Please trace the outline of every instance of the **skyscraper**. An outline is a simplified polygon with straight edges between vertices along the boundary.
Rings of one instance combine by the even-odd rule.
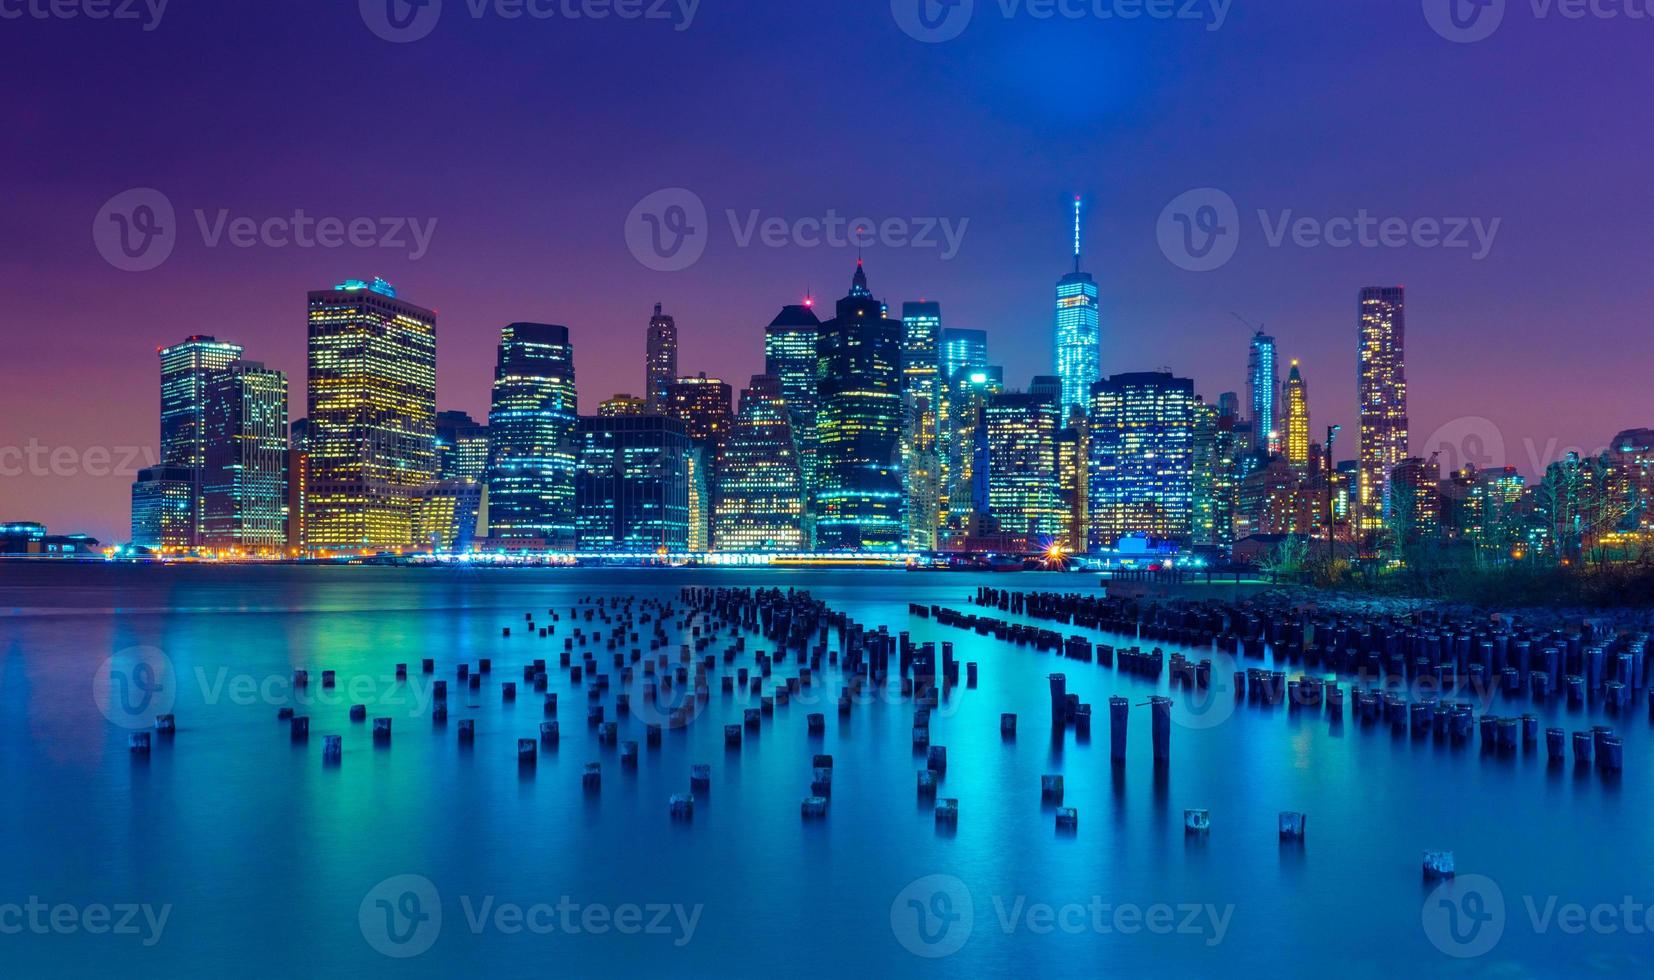
[[[655,407],[664,402],[669,388],[678,375],[678,334],[674,318],[663,314],[662,304],[657,303],[649,324],[646,343],[646,375],[645,384],[646,400],[650,407]]]
[[[576,509],[575,490],[576,453],[575,432],[578,409],[573,352],[567,326],[533,323],[514,323],[503,328],[498,352],[489,420],[490,459],[487,498],[490,538],[540,540],[555,548],[572,548],[575,542]]]
[[[286,375],[256,362],[238,361],[209,376],[205,393],[205,463],[201,480],[203,488],[203,544],[209,548],[252,555],[281,556],[287,544],[288,528],[287,470],[288,442],[288,385]]]
[[[243,352],[241,345],[217,341],[213,336],[195,335],[179,344],[157,350],[161,368],[160,440],[159,467],[184,467],[192,472],[191,514],[189,520],[189,545],[200,544],[204,531],[202,472],[206,453],[206,386],[209,378],[238,360]],[[175,490],[166,495],[176,497]]]
[[[941,377],[944,384],[949,384],[965,369],[979,370],[988,367],[987,333],[983,330],[947,328],[942,331],[940,358]]]
[[[953,536],[974,537],[982,533],[981,520],[988,516],[987,445],[984,410],[989,401],[1004,390],[1002,369],[998,367],[963,368],[949,384],[945,398],[947,412],[942,430],[943,441],[939,451],[943,468],[941,511],[942,524]]]
[[[903,318],[902,369],[905,390],[916,392],[933,401],[940,369],[941,317],[940,303],[920,301],[903,303]]]
[[[1134,373],[1111,376],[1093,386],[1091,406],[1090,487],[1090,518],[1093,547],[1111,547],[1126,535],[1146,535],[1158,538],[1188,540],[1193,532],[1195,397],[1192,381],[1163,373]]]
[[[1090,387],[1100,378],[1100,316],[1098,287],[1092,276],[1081,269],[1081,199],[1076,197],[1074,203],[1073,271],[1063,276],[1058,283],[1056,293],[1055,348],[1055,372],[1062,380],[1062,414],[1067,415],[1071,407],[1083,407],[1088,403]]]
[[[660,410],[665,414],[682,421],[694,447],[693,455],[689,463],[691,474],[691,551],[712,550],[719,547],[712,519],[717,507],[719,452],[733,425],[731,409],[732,390],[730,385],[716,378],[708,378],[703,371],[699,376],[678,378],[671,385]]]
[[[817,340],[820,322],[813,309],[813,301],[807,300],[805,304],[785,306],[765,330],[766,374],[779,380],[782,396],[791,416],[792,430],[797,447],[806,507],[805,520],[806,544],[813,540],[813,494],[816,448],[817,366]]]
[[[942,331],[940,303],[921,301],[903,303],[903,380],[902,473],[908,513],[909,547],[915,550],[931,550],[935,548],[939,517],[940,471],[937,430],[941,414],[940,337]]]
[[[821,325],[818,334],[818,386],[816,484],[814,489],[817,549],[828,551],[895,551],[905,540],[903,485],[900,467],[902,325],[886,317],[883,305],[870,293],[864,268],[859,260],[849,294],[838,302],[835,318]]]
[[[1024,550],[1043,550],[1054,543],[1065,544],[1064,534],[1068,526],[1060,495],[1057,450],[1060,408],[1054,393],[1000,393],[989,398],[982,410],[986,453],[987,510],[1000,533],[1020,543]]]
[[[413,545],[413,511],[419,491],[434,478],[437,468],[434,432],[436,408],[436,320],[434,312],[398,298],[393,286],[377,278],[371,283],[355,280],[308,294],[308,364],[309,472],[305,520],[306,546],[312,549],[356,552],[396,550]]]
[[[717,470],[719,482],[713,519],[713,536],[720,552],[804,551],[802,479],[788,409],[782,397],[779,378],[758,374],[741,394],[740,409],[731,433],[722,446]]]
[[[1248,389],[1257,451],[1266,456],[1280,452],[1280,420],[1278,416],[1277,399],[1281,389],[1278,375],[1276,339],[1258,330],[1251,340],[1248,369]]]
[[[1386,492],[1392,470],[1409,456],[1409,434],[1404,354],[1405,348],[1405,293],[1403,287],[1367,287],[1360,292],[1358,316],[1358,390],[1360,426],[1359,471],[1356,526],[1363,532],[1376,532],[1384,527]]]
[[[156,466],[140,470],[131,489],[131,542],[134,546],[160,552],[186,552],[195,542],[194,515],[196,511],[195,496],[197,471],[189,467],[177,466]]]
[[[689,548],[689,457],[693,449],[682,421],[662,414],[580,417],[577,424],[578,464],[576,484],[578,547],[580,551],[642,554],[683,553]]]
[[[731,428],[733,421],[731,406],[733,392],[729,384],[717,378],[710,378],[703,372],[697,376],[676,378],[668,387],[666,397],[661,404],[661,411],[684,422],[691,439],[698,443],[714,447],[720,444]]]
[[[1284,445],[1286,458],[1302,480],[1310,476],[1311,423],[1306,384],[1303,380],[1298,360],[1292,360],[1288,378],[1283,389],[1283,402],[1286,415]]]

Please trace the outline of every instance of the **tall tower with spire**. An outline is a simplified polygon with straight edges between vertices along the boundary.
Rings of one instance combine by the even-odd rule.
[[[1289,375],[1284,387],[1282,399],[1286,414],[1285,454],[1289,463],[1302,479],[1309,477],[1311,436],[1310,429],[1310,415],[1306,384],[1302,376],[1298,360],[1292,360]]]
[[[1073,255],[1074,269],[1058,281],[1055,329],[1055,372],[1062,382],[1062,405],[1065,418],[1072,410],[1088,403],[1091,386],[1100,379],[1100,315],[1098,287],[1093,277],[1082,270],[1081,259],[1082,236],[1081,227],[1082,200],[1077,196],[1074,201]]]
[[[906,539],[905,502],[901,469],[902,375],[903,323],[888,317],[884,304],[873,298],[862,262],[858,259],[849,294],[838,302],[835,317],[819,326],[817,345],[816,469],[813,485],[816,548],[825,552],[899,551]]]
[[[664,314],[662,304],[656,303],[648,328],[646,344],[646,400],[649,408],[658,411],[663,407],[670,387],[678,376],[678,335],[674,318]]]

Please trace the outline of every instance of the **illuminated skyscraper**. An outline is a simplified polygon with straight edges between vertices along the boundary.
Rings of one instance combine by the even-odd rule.
[[[1082,407],[1087,404],[1090,388],[1100,377],[1100,311],[1098,286],[1091,275],[1081,270],[1081,198],[1075,197],[1074,209],[1073,271],[1063,276],[1057,284],[1055,334],[1055,371],[1062,381],[1062,413],[1066,416],[1071,407]]]
[[[664,403],[670,386],[678,375],[678,334],[674,318],[663,314],[662,305],[657,303],[654,308],[654,314],[649,323],[646,345],[646,401],[652,408]]]
[[[1136,373],[1111,376],[1093,386],[1091,406],[1090,491],[1092,547],[1111,547],[1123,536],[1140,534],[1165,539],[1188,540],[1193,532],[1195,397],[1192,381],[1161,373]]]
[[[1404,549],[1434,542],[1441,530],[1440,466],[1436,461],[1413,457],[1404,460],[1391,471],[1386,520],[1397,541]]]
[[[486,477],[488,458],[488,431],[486,426],[475,421],[469,414],[462,411],[444,411],[438,413],[435,427],[439,480],[466,480],[480,484]]]
[[[203,544],[210,549],[253,555],[281,556],[287,544],[288,524],[287,473],[288,451],[288,385],[285,373],[266,369],[258,362],[238,361],[209,376],[206,388],[205,436],[206,452],[203,473]]]
[[[765,330],[766,374],[779,380],[783,399],[791,415],[792,431],[797,446],[806,508],[804,529],[807,543],[813,540],[813,493],[816,450],[817,356],[816,346],[820,322],[813,309],[813,301],[807,299],[805,304],[785,306]]]
[[[194,515],[195,509],[196,469],[180,466],[158,466],[140,470],[131,489],[131,542],[134,546],[160,552],[181,552],[190,549],[195,539]]]
[[[1024,550],[1042,551],[1054,543],[1062,543],[1067,525],[1059,491],[1057,448],[1060,409],[1052,393],[1001,393],[988,399],[982,410],[986,450],[987,511],[1000,533],[1020,542]]]
[[[982,520],[989,516],[987,469],[987,433],[984,420],[984,409],[991,399],[1004,391],[1003,372],[999,367],[964,368],[952,378],[945,397],[946,415],[942,430],[943,440],[939,450],[942,461],[941,523],[952,537],[974,537],[983,533]]]
[[[700,444],[716,448],[728,433],[733,423],[731,404],[733,392],[729,384],[719,379],[709,377],[703,372],[697,376],[676,378],[668,387],[666,397],[661,406],[663,413],[679,419],[684,422],[691,439]]]
[[[534,323],[517,323],[504,327],[498,353],[489,422],[490,458],[487,501],[491,538],[542,540],[554,548],[572,548],[575,540],[575,430],[578,411],[574,358],[567,327]]]
[[[720,552],[804,551],[802,479],[788,409],[782,397],[779,378],[758,374],[741,394],[740,410],[728,438],[724,440],[717,469],[719,482],[713,519],[713,536]]]
[[[887,317],[882,303],[872,297],[862,265],[858,262],[849,294],[837,303],[836,318],[819,326],[817,350],[817,452],[814,500],[816,547],[824,551],[895,551],[905,542],[903,483],[900,468],[902,324]]]
[[[419,491],[435,477],[436,347],[434,312],[398,298],[393,287],[378,278],[371,283],[355,280],[308,295],[308,364],[309,472],[305,520],[306,546],[312,549],[351,552],[397,550],[413,545],[413,511]]]
[[[689,548],[689,457],[694,450],[682,421],[660,414],[631,416],[583,417],[578,420],[578,474],[577,478],[578,546],[580,551],[640,554],[683,553]]]
[[[1253,337],[1250,346],[1248,370],[1248,387],[1257,452],[1267,456],[1280,452],[1280,422],[1277,398],[1281,389],[1278,374],[1276,339],[1259,331]]]
[[[670,385],[661,409],[664,414],[682,421],[695,448],[695,455],[691,462],[692,474],[691,551],[719,549],[712,521],[718,503],[720,450],[733,425],[731,408],[732,390],[730,385],[703,372],[695,377],[680,377]]]
[[[904,390],[916,392],[934,402],[940,368],[941,312],[939,303],[921,301],[903,303],[903,329],[902,362]]]
[[[988,365],[987,335],[985,331],[970,329],[948,328],[942,331],[940,358],[941,377],[944,384],[949,383],[958,376],[960,371],[967,369],[976,370],[985,369]]]
[[[161,368],[160,447],[158,465],[162,467],[182,467],[192,471],[191,517],[188,545],[199,544],[204,533],[203,488],[202,478],[206,452],[206,386],[209,378],[238,360],[244,349],[239,345],[218,341],[212,336],[196,335],[179,344],[157,350]],[[168,489],[167,496],[175,496],[175,490]]]
[[[1306,480],[1311,474],[1311,423],[1306,384],[1302,377],[1298,361],[1294,360],[1283,389],[1283,399],[1285,414],[1285,428],[1284,447],[1287,460],[1300,477]]]
[[[941,311],[939,303],[921,301],[903,303],[903,386],[902,473],[908,513],[909,547],[915,550],[934,550],[939,520],[940,474],[938,426],[941,415],[942,380],[940,374]]]
[[[1371,287],[1361,290],[1359,302],[1358,390],[1360,429],[1357,528],[1366,533],[1383,529],[1386,493],[1390,474],[1409,454],[1409,435],[1405,365],[1405,293],[1403,287]]]

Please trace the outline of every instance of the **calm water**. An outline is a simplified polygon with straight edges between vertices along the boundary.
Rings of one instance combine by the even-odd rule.
[[[1528,756],[1503,761],[1280,710],[1197,716],[1174,729],[1170,775],[1158,786],[1151,767],[1147,708],[1133,709],[1129,765],[1118,779],[1109,766],[1105,698],[1119,692],[1142,703],[1155,685],[1096,666],[1065,663],[1069,690],[1099,707],[1093,741],[1048,738],[1047,657],[907,616],[908,601],[959,605],[983,578],[894,572],[480,571],[343,568],[165,569],[0,565],[0,976],[586,976],[869,975],[1470,976],[1650,975],[1654,962],[1646,914],[1623,903],[1654,903],[1647,718],[1620,719],[1627,773],[1615,782]],[[552,640],[500,632],[588,594],[672,598],[684,584],[792,586],[807,589],[860,621],[956,644],[959,659],[980,663],[980,687],[955,689],[931,723],[950,760],[941,795],[961,801],[957,832],[941,834],[916,793],[910,706],[891,696],[838,718],[824,683],[726,752],[721,728],[752,702],[714,692],[706,711],[628,771],[584,722],[586,694],[554,667],[569,620]],[[170,665],[179,734],[137,761],[95,696],[100,667],[110,656],[125,673],[139,659]],[[543,714],[535,692],[503,705],[497,686],[536,656],[551,660],[563,740],[528,773],[518,769],[515,739],[534,736]],[[1455,922],[1420,880],[1421,850],[1456,851]],[[836,757],[830,816],[817,824],[799,819],[815,751]],[[426,656],[452,688],[448,727],[435,729],[415,692]],[[1060,837],[1038,791],[1041,773],[1062,773],[1079,832]],[[666,802],[703,760],[714,772],[690,823],[671,822]],[[388,748],[347,715],[352,699],[395,721]],[[1287,808],[1309,813],[1307,845],[1282,847],[1275,815]],[[1022,589],[1092,588],[1094,578],[1023,575],[993,581]],[[474,695],[455,685],[455,665],[489,657],[496,671]],[[312,717],[311,741],[295,746],[275,710],[290,703]],[[1616,907],[1572,935],[1563,923],[1568,905]],[[1183,808],[1210,808],[1210,836],[1185,838]],[[322,733],[344,734],[343,765],[322,766]],[[312,692],[295,698],[285,684],[294,666],[311,669]],[[581,792],[585,762],[603,762],[601,792]],[[1585,728],[1586,716],[1553,708],[1544,723]],[[341,688],[321,704],[320,669],[337,669]],[[1001,741],[999,714],[1019,713],[1019,738]],[[457,743],[457,719],[476,718],[475,746]],[[826,734],[807,736],[807,712],[827,713]],[[415,685],[394,684],[394,663],[411,662]],[[641,719],[622,719],[620,739],[642,739]],[[121,935],[88,932],[126,917],[137,906]],[[27,917],[30,898],[65,908]]]

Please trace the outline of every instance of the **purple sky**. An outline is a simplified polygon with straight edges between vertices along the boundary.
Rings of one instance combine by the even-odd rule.
[[[1171,367],[1209,397],[1243,387],[1248,330],[1230,312],[1263,324],[1305,368],[1315,426],[1354,423],[1355,297],[1361,285],[1405,283],[1409,291],[1409,367],[1415,452],[1446,441],[1530,471],[1569,448],[1599,449],[1619,429],[1648,424],[1652,131],[1645,103],[1654,75],[1654,20],[1571,19],[1512,0],[1496,33],[1479,43],[1454,44],[1433,30],[1418,0],[1234,1],[1223,21],[1034,18],[1023,0],[980,0],[958,39],[928,45],[904,33],[885,0],[702,1],[686,31],[669,21],[472,18],[469,0],[447,0],[428,38],[399,45],[374,35],[354,0],[244,4],[173,0],[152,31],[141,21],[0,19],[0,127],[6,203],[0,214],[0,324],[7,348],[0,397],[0,520],[33,519],[119,541],[127,536],[128,446],[152,452],[158,434],[156,347],[208,332],[291,374],[294,417],[304,414],[304,292],[348,278],[384,275],[409,299],[439,310],[440,405],[484,416],[499,326],[523,318],[571,326],[583,406],[641,386],[644,327],[657,300],[679,320],[683,368],[742,383],[762,366],[762,326],[809,287],[826,302],[845,293],[856,249],[739,243],[729,220],[843,217],[968,220],[958,253],[878,243],[864,252],[874,293],[893,305],[921,297],[942,301],[946,325],[988,329],[991,357],[1016,387],[1049,370],[1053,284],[1068,267],[1068,203],[1087,197],[1086,265],[1102,286],[1105,372]],[[1258,210],[1294,218],[1498,219],[1491,250],[1270,244]],[[209,244],[195,218],[289,218],[300,208],[312,217],[435,220],[429,249]],[[1162,209],[1186,190],[1219,187],[1239,206],[1239,251],[1217,271],[1189,272],[1168,261],[1156,237]],[[628,249],[626,218],[645,195],[672,186],[690,189],[709,210],[705,255],[683,272],[648,269]],[[113,196],[140,186],[160,190],[177,213],[175,250],[152,271],[122,272],[101,257],[93,220]]]

